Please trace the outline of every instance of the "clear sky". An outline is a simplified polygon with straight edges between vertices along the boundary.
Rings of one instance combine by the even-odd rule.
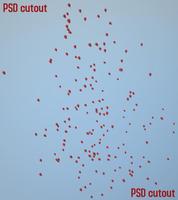
[[[178,177],[177,173],[178,163],[177,127],[178,119],[178,89],[177,85],[178,65],[178,21],[178,0],[110,0],[86,1],[80,0],[70,1],[72,8],[67,7],[68,1],[63,0],[29,1],[12,1],[20,4],[48,4],[48,13],[39,14],[2,13],[2,5],[5,1],[0,0],[0,121],[0,200],[70,200],[75,199],[80,200],[97,199],[116,200],[120,199],[130,200],[130,187],[142,187],[148,189],[174,189],[178,191]],[[62,15],[66,12],[70,12],[72,35],[66,40],[64,39],[66,22]],[[100,152],[102,162],[96,161],[92,162],[84,152],[84,148]],[[98,83],[92,82],[94,90],[93,92],[88,84],[86,89],[80,94],[79,90],[85,82],[83,78],[94,76]],[[96,116],[95,107],[109,106],[109,117]],[[101,52],[95,47],[88,47],[88,42],[101,44],[104,40],[106,43],[107,53]],[[90,144],[97,143],[108,126],[109,132],[107,136],[102,139],[102,144],[92,149]],[[65,134],[66,125],[63,121],[69,117],[71,118],[69,133]],[[80,163],[76,164],[73,160],[69,159],[70,154],[75,157],[80,156]],[[105,99],[104,103],[92,105],[91,100]],[[63,138],[67,140],[65,152],[60,149]],[[107,154],[117,155],[117,159],[106,160]],[[89,68],[92,63],[96,63],[96,73]],[[134,96],[127,102],[129,91],[135,92]],[[128,169],[134,169],[134,178],[128,175]],[[87,136],[86,132],[95,129],[94,136]],[[96,122],[97,119],[106,127],[102,130]],[[60,123],[60,132],[56,131],[55,122]],[[81,179],[77,180],[78,170],[82,170]],[[87,184],[87,189],[80,193],[79,189]],[[82,56],[80,61],[74,59],[75,54]],[[62,107],[70,106],[70,111],[63,111]],[[74,106],[80,104],[80,111],[75,111]],[[130,164],[131,160],[128,156],[133,156],[134,165]],[[72,91],[71,96],[67,95],[68,88]],[[43,136],[47,127],[47,139]],[[48,63],[50,58],[54,60],[52,64]],[[123,72],[118,71],[119,67],[123,67]],[[65,52],[69,52],[69,57],[65,56]],[[82,9],[82,14],[79,14],[78,9]],[[82,19],[87,16],[87,23]],[[143,124],[148,129],[144,132]],[[4,69],[7,75],[1,74]],[[88,186],[88,182],[92,182],[92,186]],[[109,37],[104,36],[108,31]],[[77,49],[72,48],[76,43]],[[55,161],[59,156],[60,162]],[[110,127],[114,123],[114,130]],[[74,125],[79,126],[76,131]],[[101,18],[96,18],[99,13]],[[107,24],[112,20],[112,25]],[[129,53],[124,53],[126,48]],[[41,102],[36,102],[39,97]],[[36,131],[39,136],[34,136]],[[83,162],[85,167],[80,167]],[[93,171],[98,170],[98,175]],[[102,192],[105,197],[100,197]],[[40,178],[39,173],[44,174]],[[105,14],[104,8],[108,9]],[[110,149],[104,148],[109,145]],[[42,163],[38,162],[41,157]],[[127,180],[124,184],[122,179]],[[116,44],[112,44],[115,39]],[[80,69],[75,68],[80,65]],[[145,160],[141,157],[145,155]],[[117,172],[112,171],[117,168]],[[101,174],[105,172],[105,177]],[[151,180],[146,180],[147,176]],[[114,186],[111,191],[110,186]],[[107,62],[104,66],[103,61]],[[82,106],[86,103],[87,107]],[[84,144],[79,143],[83,140]],[[120,150],[115,149],[119,146]],[[111,183],[112,178],[115,182]],[[150,159],[151,163],[147,163]]]

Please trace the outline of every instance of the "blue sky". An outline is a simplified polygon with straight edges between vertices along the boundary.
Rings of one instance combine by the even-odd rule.
[[[72,7],[68,8],[67,1],[47,0],[48,13],[42,14],[2,13],[2,8],[0,14],[0,70],[6,70],[7,75],[0,75],[0,87],[1,93],[0,97],[1,111],[0,119],[1,123],[0,130],[0,199],[7,200],[38,200],[52,200],[90,199],[91,194],[96,199],[102,199],[100,193],[104,193],[104,199],[114,200],[119,199],[130,199],[130,188],[137,187],[171,189],[178,189],[178,181],[176,176],[177,162],[177,139],[176,127],[172,124],[178,120],[178,93],[177,84],[178,62],[177,54],[178,50],[178,44],[177,40],[178,30],[177,20],[178,16],[178,4],[177,0],[168,1],[164,0],[150,1],[113,0],[109,1],[83,1],[79,0],[71,1]],[[98,119],[108,127],[114,124],[115,128],[110,130],[108,136],[103,140],[103,145],[96,148],[103,156],[109,151],[104,147],[108,144],[112,147],[109,152],[115,155],[119,158],[111,162],[91,162],[83,152],[83,147],[88,148],[100,138],[103,132],[96,124],[95,119]],[[94,99],[105,98],[104,106],[109,105],[111,109],[109,118],[97,117],[93,111],[95,107],[90,103]],[[84,77],[94,75],[98,83],[93,83],[95,91],[88,89],[80,94],[78,90],[84,82]],[[69,10],[72,21],[71,27],[73,34],[68,40],[64,40],[65,30],[65,21],[62,15]],[[94,42],[107,41],[108,54],[103,54],[95,48],[90,49],[87,45],[89,41]],[[82,178],[79,182],[76,178],[78,170],[82,168],[69,159],[70,154],[80,156],[82,161],[86,166],[82,171]],[[63,121],[70,116],[72,120],[72,126],[77,125],[80,129],[71,131],[66,137],[63,131],[65,127]],[[78,103],[82,104],[87,103],[89,115],[86,115],[84,107],[78,113],[73,109],[67,112],[62,111],[62,107],[67,106],[71,108]],[[134,178],[127,177],[130,166],[130,159],[123,153],[126,149],[134,158]],[[79,188],[90,181],[94,184],[84,192],[79,192]],[[94,128],[96,133],[90,140],[84,132]],[[62,152],[60,146],[61,142],[65,137],[67,141],[66,151]],[[110,178],[117,179],[112,191],[108,190]],[[130,90],[136,93],[132,100],[127,103],[126,98]],[[56,133],[54,125],[56,121],[62,124],[60,134]],[[81,7],[83,16],[87,16],[88,20],[85,24],[77,11]],[[92,171],[96,169],[107,172],[107,176],[97,175]],[[89,69],[89,65],[94,63],[98,66],[95,74]],[[55,163],[54,152],[58,154],[61,159],[60,164]],[[82,59],[78,62],[72,58],[75,54],[80,55]],[[27,1],[31,4],[44,4],[44,1]],[[43,138],[44,128],[48,128],[48,138]],[[112,169],[122,166],[122,170],[115,174]],[[119,74],[117,67],[123,66],[124,72]],[[132,110],[137,102],[139,106],[135,114]],[[96,18],[97,13],[102,14],[99,23]],[[144,131],[142,127],[144,123],[148,128],[148,133]],[[70,97],[66,94],[69,88],[73,91]],[[116,145],[121,147],[120,153],[115,150]],[[123,109],[127,110],[125,119],[123,119]],[[142,170],[137,169],[141,161],[143,166]],[[74,43],[78,46],[76,53],[73,47]],[[69,52],[69,59],[64,55],[65,51]],[[152,127],[148,125],[154,115]],[[110,38],[105,37],[106,32],[110,32]],[[49,64],[48,59],[53,58],[53,64]],[[81,65],[81,70],[76,70],[76,65]],[[85,140],[84,146],[80,145],[80,140]],[[141,160],[142,155],[146,155],[146,161]],[[121,178],[126,178],[126,184],[122,183]],[[108,21],[112,21],[112,27],[108,27]],[[147,160],[151,160],[151,165],[146,164]],[[39,164],[39,158],[43,158],[43,162]],[[108,9],[107,13],[102,12],[104,8]],[[117,41],[116,45],[112,44],[113,39]],[[39,172],[43,173],[42,177],[37,176]],[[13,1],[20,4],[28,2]],[[59,78],[55,79],[54,74],[58,74]],[[120,59],[124,59],[124,64],[120,63]],[[164,116],[164,121],[160,120],[160,116]],[[40,104],[35,100],[40,97]],[[102,64],[103,60],[107,61],[106,65]],[[144,179],[149,176],[150,182]],[[58,52],[54,52],[54,48],[58,48]],[[127,47],[128,53],[123,53]],[[108,71],[113,75],[108,77]],[[33,136],[38,131],[38,137]],[[153,185],[158,180],[158,186]],[[148,139],[149,145],[144,144]],[[73,82],[76,77],[78,82]],[[60,90],[58,85],[63,85]],[[170,156],[170,161],[165,160]],[[143,47],[139,46],[143,41]],[[151,71],[152,76],[148,77]],[[100,92],[104,88],[104,93]],[[126,146],[122,146],[124,142]]]

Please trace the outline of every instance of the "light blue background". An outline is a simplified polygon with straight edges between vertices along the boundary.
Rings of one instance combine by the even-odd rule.
[[[173,135],[172,131],[177,129],[171,123],[178,120],[178,89],[177,85],[178,69],[178,21],[178,1],[174,0],[113,0],[83,1],[79,0],[71,1],[72,7],[71,11],[72,19],[73,39],[64,42],[63,35],[65,35],[63,13],[67,11],[67,1],[58,0],[48,1],[15,1],[19,2],[48,4],[48,14],[12,14],[0,12],[0,69],[7,70],[7,76],[0,75],[0,200],[69,200],[74,199],[87,200],[92,193],[95,199],[102,199],[99,195],[103,191],[107,200],[130,199],[130,187],[145,187],[149,189],[154,188],[154,180],[159,182],[158,188],[178,190],[178,160],[177,133]],[[69,154],[82,155],[82,148],[79,141],[85,138],[85,131],[95,126],[93,113],[87,119],[84,112],[78,113],[74,112],[64,113],[60,108],[65,105],[72,105],[78,102],[84,103],[101,97],[100,89],[105,88],[104,96],[107,103],[113,107],[109,120],[104,120],[107,125],[114,123],[116,127],[106,139],[106,144],[122,146],[121,143],[126,143],[127,147],[122,149],[118,160],[111,163],[92,164],[85,156],[81,158],[87,166],[83,172],[83,178],[79,184],[76,179],[78,167],[67,158]],[[74,67],[77,62],[67,59],[58,52],[56,53],[52,50],[56,47],[62,51],[67,50],[73,54],[72,46],[75,42],[79,47],[79,52],[82,58],[81,67],[93,62],[98,63],[98,70],[96,76],[99,82],[95,93],[89,92],[80,97],[76,91],[80,84],[74,85],[74,78],[83,78],[88,72],[88,67],[78,72]],[[62,137],[56,134],[54,127],[56,121],[60,122],[69,115],[73,117],[73,123],[80,126],[80,130],[68,135],[68,146],[65,153],[58,152],[61,158],[61,164],[57,165],[53,159],[53,152],[57,151]],[[101,41],[106,37],[102,36],[107,31],[112,34],[112,38],[118,41],[118,46],[110,45],[110,50],[107,55],[108,64],[104,66],[99,64],[102,60],[101,54],[87,48],[88,37],[95,41]],[[123,177],[127,177],[127,172],[129,168],[129,160],[123,153],[125,149],[135,157],[136,163],[143,154],[153,162],[149,165],[145,165],[141,171],[134,166],[136,176],[132,179],[128,178],[125,184],[120,181]],[[122,120],[122,109],[131,110],[133,104],[126,103],[125,98],[130,90],[136,91],[134,102],[139,104],[138,113],[128,112],[126,120]],[[121,58],[126,58],[125,66],[126,70],[121,76],[121,81],[116,81],[116,68]],[[150,121],[152,114],[156,118],[148,135],[145,134],[141,126]],[[88,25],[83,24],[77,13],[79,7],[85,12],[89,19]],[[109,173],[108,179],[101,176],[96,177],[91,171],[96,168]],[[93,186],[85,192],[79,193],[79,186],[88,182],[92,180]],[[48,128],[49,132],[46,140],[42,137],[34,137],[34,132],[43,133],[44,128]],[[110,177],[114,177],[117,181],[112,192],[107,188]],[[97,25],[95,15],[102,12],[103,21]],[[124,169],[116,175],[111,170],[121,165]],[[70,99],[65,95],[68,88],[72,89],[74,95]],[[105,25],[107,20],[114,22],[111,28]],[[49,65],[48,60],[51,56],[55,61],[53,65]],[[37,175],[40,170],[45,174],[42,178]],[[158,119],[161,115],[165,116],[164,123]],[[44,160],[43,165],[37,161],[41,156]],[[126,47],[129,51],[127,56],[122,52]],[[104,15],[103,10],[106,6],[109,12]],[[38,96],[41,100],[40,105],[35,101]],[[55,81],[54,74],[59,74],[59,79]],[[143,144],[146,139],[150,141],[150,145]],[[150,182],[144,180],[147,176],[151,177]],[[140,42],[144,42],[144,48],[139,47]],[[110,70],[113,78],[106,76]],[[153,73],[152,78],[147,77],[149,72]],[[134,126],[128,127],[128,122],[132,122]],[[166,156],[170,156],[171,160],[166,162]],[[63,87],[60,91],[58,87],[60,83]],[[105,153],[105,148],[99,150]],[[124,135],[125,130],[130,132]],[[101,134],[99,128],[97,134]],[[1,5],[5,2],[1,0]],[[164,107],[165,111],[160,110]]]

